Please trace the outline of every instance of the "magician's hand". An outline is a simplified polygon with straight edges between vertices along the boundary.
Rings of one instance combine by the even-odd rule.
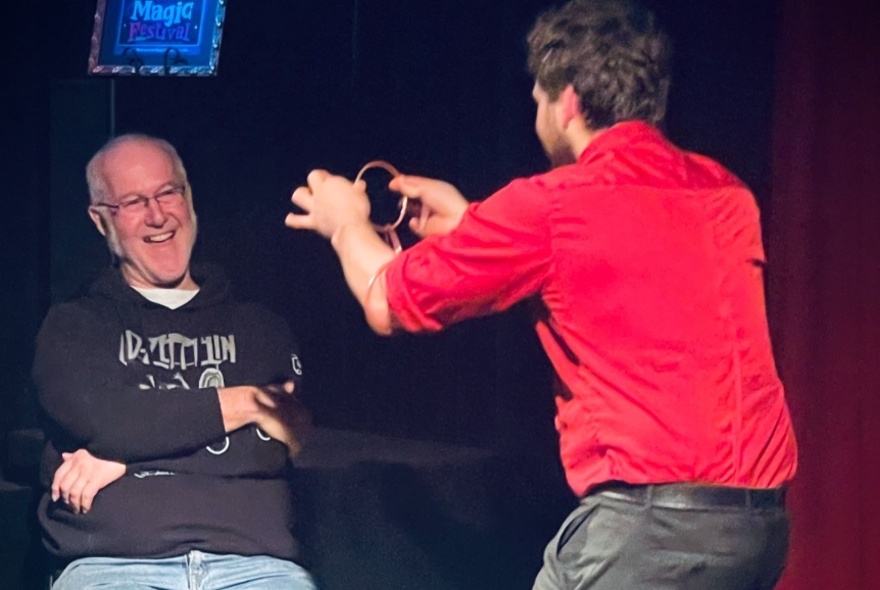
[[[307,178],[307,186],[299,186],[291,195],[291,202],[303,210],[303,214],[289,213],[284,221],[289,228],[312,230],[329,239],[333,238],[342,227],[369,224],[370,204],[365,190],[366,186],[362,181],[354,183],[341,176],[332,175],[328,171],[319,169],[311,171]]]
[[[456,187],[444,181],[413,175],[399,175],[388,184],[390,189],[405,195],[419,204],[416,215],[410,219],[409,224],[411,231],[421,238],[431,235],[446,234],[456,228],[468,207],[469,203]]]

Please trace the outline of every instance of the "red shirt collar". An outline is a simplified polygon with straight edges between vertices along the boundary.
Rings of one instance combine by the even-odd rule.
[[[657,128],[647,122],[639,120],[630,120],[617,123],[596,135],[579,156],[578,163],[585,163],[601,153],[614,150],[637,139],[646,138],[663,141],[663,136]]]

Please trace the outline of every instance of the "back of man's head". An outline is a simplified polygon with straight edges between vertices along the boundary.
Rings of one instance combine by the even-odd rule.
[[[637,119],[657,125],[665,115],[670,79],[671,49],[667,36],[660,28],[653,13],[632,0],[572,0],[561,7],[542,13],[528,36],[528,68],[537,83],[553,100],[570,83],[580,98],[581,107],[590,129],[602,129],[621,121]]]

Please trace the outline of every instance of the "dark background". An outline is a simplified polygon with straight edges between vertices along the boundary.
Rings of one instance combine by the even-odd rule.
[[[422,526],[427,537],[460,540],[458,550],[484,559],[480,572],[498,582],[494,567],[527,582],[539,566],[540,552],[573,502],[558,462],[548,366],[522,306],[500,316],[463,323],[437,335],[381,338],[371,334],[345,284],[333,251],[320,237],[284,228],[290,193],[317,166],[352,177],[365,162],[382,157],[404,172],[448,179],[470,198],[481,199],[516,176],[543,172],[548,166],[533,130],[532,82],[525,69],[525,36],[538,12],[554,4],[546,0],[229,0],[217,77],[103,77],[86,75],[95,8],[95,0],[33,0],[2,5],[2,201],[6,213],[2,232],[2,372],[0,426],[5,460],[8,431],[40,425],[30,372],[34,336],[49,305],[78,293],[109,260],[104,241],[88,220],[84,164],[112,133],[143,132],[166,138],[176,146],[187,165],[200,225],[195,258],[223,263],[242,298],[260,300],[288,319],[299,341],[307,377],[306,398],[320,427],[486,448],[510,460],[500,483],[462,467],[427,476],[428,489],[393,466],[386,482],[385,469],[314,475],[310,486],[318,527],[344,518],[351,485],[378,498],[457,498],[466,488],[503,490],[509,531],[517,546],[505,552],[501,543],[448,531],[437,537],[437,523],[424,523],[425,506],[404,502],[371,512],[369,499],[358,518],[347,522],[348,535],[307,533],[317,552],[317,572],[366,571],[361,567],[327,560],[365,558],[361,550],[345,550],[352,524],[386,537],[389,555],[406,551]],[[751,185],[768,216],[776,2],[764,0],[722,2],[654,0],[651,4],[674,40],[675,63],[666,132],[683,147],[718,158]],[[409,541],[393,541],[398,517]],[[476,571],[452,564],[450,576]],[[445,554],[429,541],[430,555]]]
[[[3,4],[2,198],[6,213],[2,234],[4,382],[1,393],[3,431],[37,421],[29,374],[33,336],[49,304],[77,292],[108,259],[103,241],[87,219],[84,164],[111,132],[147,132],[175,143],[188,167],[201,229],[195,257],[223,262],[242,297],[259,299],[288,318],[300,342],[308,376],[308,396],[319,425],[527,452],[555,454],[547,366],[523,310],[458,326],[439,336],[383,339],[371,335],[345,285],[330,247],[318,237],[283,228],[291,191],[317,166],[353,177],[364,162],[384,157],[405,172],[441,177],[457,185],[470,198],[482,198],[515,176],[542,172],[547,165],[533,131],[532,83],[525,70],[525,33],[547,1],[435,0],[230,0],[227,8],[218,75],[210,78],[100,77],[86,75],[95,0],[37,1]],[[751,185],[768,214],[769,165],[775,2],[677,0],[651,3],[673,38],[676,57],[667,132],[680,145],[719,158]]]
[[[512,177],[543,170],[546,165],[531,131],[533,113],[524,66],[523,36],[543,1],[435,0],[230,0],[217,79],[93,79],[85,75],[95,0],[31,0],[0,4],[2,86],[0,90],[0,195],[5,212],[0,239],[2,266],[0,432],[37,423],[29,375],[33,336],[50,302],[69,295],[107,260],[105,246],[87,221],[82,167],[111,129],[162,134],[178,146],[190,169],[202,226],[198,256],[223,261],[244,295],[261,299],[287,316],[300,338],[309,375],[310,401],[321,426],[403,436],[409,459],[434,454],[414,437],[489,448],[523,464],[505,474],[498,487],[516,497],[531,485],[530,503],[516,503],[509,522],[523,522],[514,538],[526,588],[544,542],[559,524],[554,511],[570,499],[558,470],[545,363],[522,311],[459,326],[444,335],[383,340],[371,336],[345,288],[330,248],[315,236],[291,233],[281,226],[289,193],[315,165],[353,176],[365,161],[384,156],[406,172],[445,177],[477,199]],[[874,590],[880,579],[880,504],[876,500],[880,477],[880,269],[880,4],[874,0],[650,0],[675,40],[676,60],[667,132],[680,145],[719,158],[753,187],[764,215],[768,255],[768,308],[777,356],[798,438],[801,463],[789,493],[793,547],[781,590]],[[394,572],[414,528],[430,524],[413,517],[420,505],[398,501],[396,522],[382,504],[387,498],[429,499],[447,483],[463,494],[488,483],[465,469],[435,472],[431,490],[409,485],[393,464],[394,477],[376,477],[376,470],[348,472],[342,486],[317,487],[319,525],[329,527],[325,555],[354,560],[335,569],[361,575],[370,564],[378,575]],[[27,489],[4,492],[0,557],[19,552],[29,511]],[[347,543],[382,536],[390,566]],[[352,506],[371,506],[356,528],[333,529]],[[446,571],[460,577],[474,571],[448,559]],[[472,550],[463,537],[443,533],[442,539]],[[471,534],[485,551],[499,546]],[[468,580],[454,587],[493,587]],[[437,529],[424,526],[422,541]]]
[[[284,228],[290,193],[317,166],[352,177],[365,162],[382,157],[404,172],[444,178],[471,198],[481,199],[514,177],[542,172],[548,166],[533,130],[532,81],[525,71],[525,36],[538,12],[554,4],[546,0],[229,0],[216,78],[102,77],[86,75],[96,3],[92,0],[5,2],[0,11],[3,76],[1,190],[6,213],[0,244],[3,257],[2,338],[3,380],[0,390],[1,457],[7,458],[7,431],[40,425],[30,373],[33,338],[49,305],[80,291],[109,259],[105,245],[86,215],[85,163],[112,133],[142,132],[165,137],[177,147],[189,171],[200,228],[195,257],[223,263],[242,297],[262,301],[288,319],[300,343],[307,379],[306,398],[320,427],[486,448],[497,454],[491,469],[466,463],[436,467],[442,449],[409,445],[407,470],[392,462],[343,470],[306,470],[306,512],[314,513],[314,528],[302,534],[318,573],[331,588],[335,577],[360,572],[364,587],[401,587],[399,579],[461,580],[460,588],[527,587],[539,566],[541,551],[574,501],[565,484],[557,453],[549,370],[524,308],[459,325],[439,335],[381,338],[371,334],[345,285],[334,254],[320,237]],[[776,1],[654,0],[652,4],[674,40],[675,62],[666,131],[681,146],[719,158],[751,185],[768,213]],[[466,505],[476,522],[504,522],[492,539],[461,529],[460,519],[449,516]],[[29,532],[9,536],[11,545],[38,539],[25,494],[19,496],[25,508],[6,507]],[[408,573],[420,559],[431,559],[434,573],[426,577]],[[390,555],[411,562],[407,569],[385,564]],[[15,480],[14,466],[0,465]],[[373,539],[375,554],[363,549]],[[463,556],[480,564],[459,564]]]
[[[318,573],[365,569],[329,559],[364,559],[363,550],[345,549],[355,525],[385,536],[388,554],[405,554],[423,526],[426,538],[457,539],[458,551],[482,557],[482,574],[497,581],[493,566],[528,581],[539,565],[540,553],[572,502],[558,463],[548,368],[524,308],[455,326],[441,335],[380,338],[371,333],[345,285],[332,249],[319,237],[283,227],[291,192],[315,166],[353,177],[364,162],[381,157],[406,172],[444,178],[478,200],[517,176],[543,172],[548,166],[533,130],[532,81],[525,71],[525,36],[538,11],[554,4],[545,0],[229,0],[217,77],[99,77],[86,75],[95,0],[37,1],[3,4],[2,202],[6,213],[2,236],[4,380],[0,389],[2,444],[7,445],[6,431],[39,425],[37,404],[29,376],[33,338],[49,305],[81,290],[108,260],[106,246],[86,215],[85,162],[112,133],[143,132],[164,137],[177,147],[187,166],[200,223],[195,258],[222,262],[243,298],[260,300],[287,318],[298,338],[307,376],[306,397],[320,427],[487,448],[511,459],[499,484],[467,467],[416,469],[430,486],[396,468],[307,473],[318,527],[345,521],[345,534],[305,534],[316,553]],[[718,158],[751,185],[768,216],[776,2],[758,1],[654,0],[652,4],[674,40],[675,62],[666,131],[681,146]],[[505,552],[499,540],[483,541],[423,520],[432,496],[451,498],[483,486],[504,490],[507,506],[496,504],[518,546]],[[357,518],[345,517],[352,485],[362,509]],[[371,509],[370,498],[393,498],[394,506]],[[462,576],[474,569],[448,564],[447,570]],[[445,555],[431,540],[429,556]],[[394,541],[398,524],[407,536]]]

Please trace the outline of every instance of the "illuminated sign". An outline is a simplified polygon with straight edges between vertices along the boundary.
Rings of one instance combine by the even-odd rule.
[[[226,0],[98,0],[88,67],[88,74],[105,75],[168,75],[199,76],[216,75],[219,56]]]

